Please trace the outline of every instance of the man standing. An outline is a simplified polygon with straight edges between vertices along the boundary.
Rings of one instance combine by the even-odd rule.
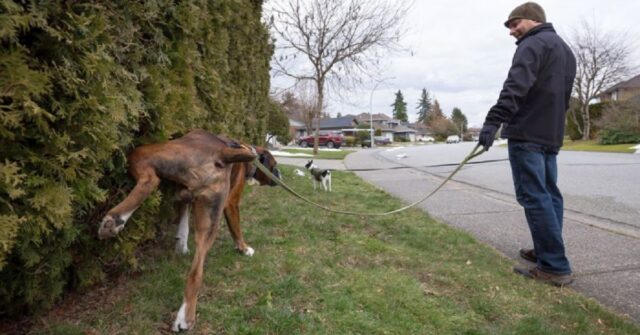
[[[517,39],[517,48],[497,103],[489,110],[479,137],[479,143],[487,150],[492,146],[497,129],[503,124],[502,137],[508,139],[508,150],[517,200],[524,209],[533,242],[533,249],[520,249],[520,257],[537,264],[531,268],[514,267],[514,271],[527,277],[558,286],[569,285],[573,280],[569,262],[565,255],[565,249],[562,235],[563,219],[563,198],[557,186],[557,171],[556,156],[563,143],[565,118],[576,70],[576,60],[569,47],[556,33],[551,23],[547,23],[544,11],[538,3],[528,2],[514,8],[504,25],[510,30],[510,34]]]

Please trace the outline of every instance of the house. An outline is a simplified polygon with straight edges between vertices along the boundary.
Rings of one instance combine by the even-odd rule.
[[[632,98],[640,95],[640,74],[630,79],[616,84],[599,95],[600,101],[626,101]]]
[[[393,119],[385,114],[378,114],[360,113],[357,117],[361,124],[368,124],[373,123],[373,128],[380,132],[382,136],[386,137],[393,141],[402,141],[415,142],[417,139],[416,135],[417,131],[408,124],[408,123]]]
[[[356,116],[352,115],[347,115],[342,117],[332,118],[325,118],[320,120],[319,127],[320,131],[340,133],[344,135],[352,135],[357,130],[358,122]],[[289,118],[289,124],[294,138],[314,134],[316,122],[314,122],[314,127],[309,134],[304,123]]]
[[[415,135],[416,141],[420,141],[421,142],[423,141],[428,142],[433,140],[434,136],[433,132],[423,123],[419,122],[415,122],[417,123],[409,124],[408,126],[416,131]]]
[[[364,113],[362,113],[356,116],[356,117],[359,123],[362,124],[367,124],[371,123],[375,126],[385,126],[386,124],[391,118],[385,114],[381,113],[375,114]]]
[[[289,131],[291,135],[291,138],[294,139],[305,135],[306,133],[306,127],[304,123],[304,122],[290,118],[289,119]]]
[[[327,131],[334,131],[342,133],[346,130],[350,130],[356,128],[359,123],[355,115],[347,115],[341,117],[321,119],[319,126],[320,130]]]
[[[393,141],[410,142],[416,142],[416,130],[408,126],[408,123],[399,120],[391,119],[386,124],[388,128],[383,130],[383,134],[386,133],[392,133]]]

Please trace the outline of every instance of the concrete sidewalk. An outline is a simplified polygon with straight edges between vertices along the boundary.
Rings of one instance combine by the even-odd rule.
[[[602,228],[607,225],[592,224],[595,218],[582,216],[578,213],[566,212],[564,227],[566,248],[576,279],[571,288],[597,300],[604,305],[640,324],[640,231],[629,234],[622,234]],[[513,196],[465,183],[451,181],[432,197],[418,206],[434,217],[452,226],[470,233],[479,240],[492,246],[507,257],[519,262],[525,262],[518,257],[518,248],[531,247],[531,240],[523,212]],[[390,173],[384,170],[356,172],[358,176],[408,203],[419,199],[438,186],[445,179],[440,175],[423,172],[416,169],[397,169]],[[372,168],[384,169],[398,165],[376,155],[374,150],[362,150],[349,155],[343,160],[317,160],[318,165],[336,170]],[[279,163],[303,167],[308,159],[300,158],[276,157]]]

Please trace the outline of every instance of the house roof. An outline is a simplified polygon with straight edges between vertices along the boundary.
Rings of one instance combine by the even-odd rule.
[[[404,125],[398,125],[392,129],[394,133],[416,133],[416,130],[415,130]]]
[[[368,122],[372,119],[374,121],[385,121],[390,120],[389,116],[383,113],[379,113],[370,115],[369,113],[362,113],[358,115],[357,114],[357,119],[362,122],[363,121]]]
[[[623,88],[640,88],[640,75],[636,75],[638,76],[633,77],[630,79],[616,84],[610,88],[603,92],[604,93],[610,93],[616,90]]]
[[[333,128],[351,128],[354,124],[358,124],[357,118],[353,115],[342,116],[344,117],[334,118],[320,119],[320,129]]]

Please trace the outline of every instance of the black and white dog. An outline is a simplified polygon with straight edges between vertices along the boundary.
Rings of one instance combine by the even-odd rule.
[[[305,166],[305,167],[310,173],[312,177],[313,182],[314,190],[316,189],[316,182],[321,182],[322,187],[326,191],[331,192],[331,171],[328,169],[321,169],[317,167],[317,166],[313,164],[313,160],[309,160]]]

